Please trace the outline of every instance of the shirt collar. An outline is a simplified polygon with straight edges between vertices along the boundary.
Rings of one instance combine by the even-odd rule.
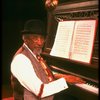
[[[38,61],[37,57],[36,56],[28,46],[24,43],[23,46],[25,46],[29,51],[36,59]]]

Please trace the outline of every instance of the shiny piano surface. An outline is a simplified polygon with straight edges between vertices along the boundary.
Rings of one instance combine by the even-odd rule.
[[[84,84],[72,84],[68,83],[69,87],[65,92],[64,90],[66,99],[67,100],[66,94],[69,94],[77,98],[77,100],[98,100],[99,93],[99,89],[98,70],[99,72],[98,68],[99,64],[98,59],[99,59],[98,52],[99,39],[98,38],[99,28],[97,28],[97,30],[94,45],[93,50],[91,63],[88,64],[80,62],[67,59],[53,56],[50,55],[50,52],[52,48],[54,41],[56,33],[57,27],[58,22],[61,20],[70,20],[87,19],[99,19],[98,16],[98,11],[99,13],[98,6],[98,0],[89,0],[73,1],[73,3],[72,0],[70,1],[72,2],[68,2],[60,4],[52,11],[48,13],[48,20],[47,35],[46,42],[44,47],[43,52],[41,55],[46,61],[53,72],[63,74],[69,74],[80,77],[81,78],[85,80],[87,82]],[[79,6],[80,5],[82,6]]]

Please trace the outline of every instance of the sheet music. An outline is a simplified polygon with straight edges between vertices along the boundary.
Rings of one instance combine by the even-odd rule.
[[[71,42],[73,31],[75,21],[66,21],[62,22],[59,22],[57,31],[54,43],[53,47],[50,53],[50,55],[52,55],[65,58],[69,58],[69,54]]]
[[[95,20],[78,20],[74,21],[65,21],[59,22],[56,35],[54,43],[51,51],[50,54],[51,55],[59,57],[68,58],[74,60],[80,61],[88,63],[90,63],[90,61],[91,59],[93,46],[96,28],[97,21]]]
[[[79,20],[81,21],[76,21],[73,40],[72,46],[71,59],[82,61],[89,63],[91,59],[93,46],[94,39],[95,33],[96,24],[96,20],[82,20],[84,21]]]

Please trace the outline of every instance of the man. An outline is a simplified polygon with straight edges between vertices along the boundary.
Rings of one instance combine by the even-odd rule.
[[[66,80],[63,78],[62,78],[55,80],[52,73],[49,69],[47,65],[45,63],[43,59],[43,58],[40,57],[40,52],[41,54],[42,50],[45,40],[44,36],[43,36],[45,32],[45,28],[43,22],[42,22],[39,20],[30,20],[25,23],[24,29],[22,32],[22,38],[24,43],[23,43],[22,47],[18,50],[14,56],[12,61],[11,64],[11,81],[13,88],[14,94],[14,99],[17,100],[53,100],[55,94],[59,92],[68,88],[67,83],[66,85]]]

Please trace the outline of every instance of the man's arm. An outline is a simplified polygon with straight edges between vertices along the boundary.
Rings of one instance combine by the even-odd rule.
[[[68,87],[64,78],[60,78],[60,79],[54,81],[47,84],[44,84],[37,76],[34,70],[30,60],[24,55],[22,54],[20,54],[16,56],[13,60],[11,64],[11,71],[13,75],[17,78],[21,85],[31,92],[35,94],[37,96],[39,96],[39,94],[41,89],[42,83],[43,85],[42,91],[41,96],[40,94],[41,98],[49,96],[59,92],[63,90],[68,88]]]

